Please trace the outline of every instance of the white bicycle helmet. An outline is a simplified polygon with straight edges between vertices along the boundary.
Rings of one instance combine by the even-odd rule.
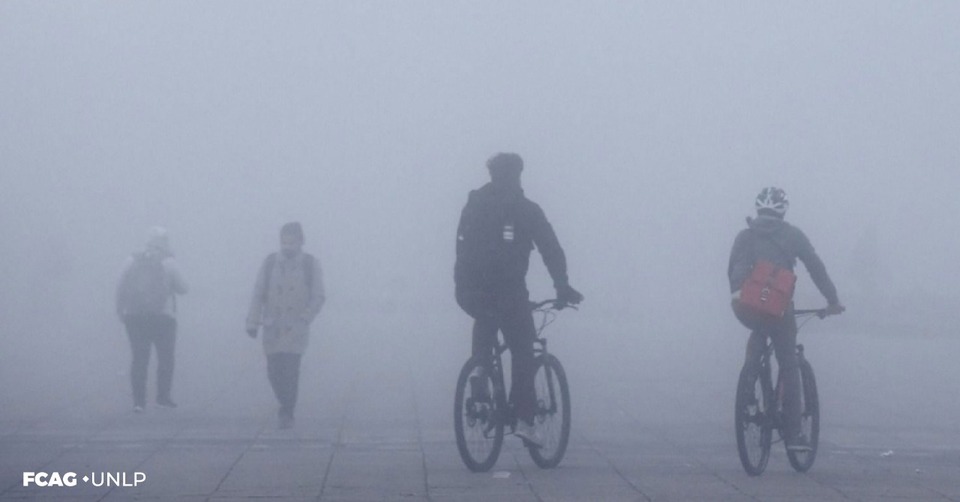
[[[789,206],[789,201],[784,190],[771,186],[763,189],[756,198],[755,202],[755,206],[758,212],[762,210],[770,210],[783,218]]]

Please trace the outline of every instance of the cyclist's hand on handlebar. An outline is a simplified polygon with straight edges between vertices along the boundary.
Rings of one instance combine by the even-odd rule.
[[[840,304],[830,304],[824,311],[824,315],[827,316],[834,315],[838,315],[842,313],[846,310],[844,306]]]
[[[567,284],[557,287],[557,298],[560,303],[574,305],[578,304],[584,300],[583,295]]]

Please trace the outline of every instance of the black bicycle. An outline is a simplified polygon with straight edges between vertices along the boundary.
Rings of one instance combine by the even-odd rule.
[[[508,402],[501,355],[508,347],[501,339],[488,355],[471,357],[464,365],[457,381],[454,408],[455,435],[460,456],[471,471],[480,472],[489,470],[497,461],[505,435],[515,432],[517,421],[511,403]],[[547,341],[543,336],[544,329],[555,320],[557,311],[572,306],[555,299],[531,304],[531,310],[541,316],[534,347],[536,369],[534,378],[537,404],[534,425],[542,435],[543,445],[539,446],[523,441],[534,461],[540,468],[552,468],[559,464],[565,452],[569,439],[571,415],[569,388],[564,369],[558,359],[547,351]]]
[[[758,476],[765,470],[769,457],[774,429],[778,432],[781,442],[784,436],[782,410],[784,392],[782,379],[778,373],[776,386],[773,386],[771,360],[774,350],[772,342],[768,338],[759,366],[746,362],[740,373],[736,395],[735,426],[739,456],[744,469],[751,476]],[[807,451],[786,451],[790,464],[797,472],[805,472],[811,468],[817,454],[820,424],[820,413],[816,381],[812,367],[805,357],[803,344],[796,345],[800,374],[801,396],[801,431],[811,449]],[[814,315],[822,319],[828,315],[826,309],[794,310],[794,316],[807,318],[799,324],[798,329]]]

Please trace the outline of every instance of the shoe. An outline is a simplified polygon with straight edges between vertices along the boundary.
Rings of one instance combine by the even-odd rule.
[[[278,429],[291,429],[294,424],[294,419],[292,415],[285,414],[281,414],[279,418],[279,422]]]
[[[786,442],[786,450],[792,452],[799,453],[812,451],[812,448],[806,438],[802,435],[798,435],[798,436],[791,440]]]
[[[136,414],[140,414],[144,412],[144,407],[140,405],[135,405],[133,409],[133,412]]]
[[[532,446],[538,448],[542,447],[544,442],[537,430],[534,426],[529,424],[523,420],[519,420],[514,433],[517,437],[521,438],[527,446]]]
[[[167,397],[166,399],[157,399],[156,405],[166,408],[177,408],[177,404]]]

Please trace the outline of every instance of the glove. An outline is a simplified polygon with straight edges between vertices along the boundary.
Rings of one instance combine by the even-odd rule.
[[[838,315],[842,313],[846,310],[845,307],[840,304],[830,304],[825,310],[825,315]]]
[[[579,304],[584,299],[583,295],[567,284],[557,287],[557,299],[562,303],[574,305]]]
[[[257,328],[251,328],[246,330],[246,332],[248,336],[255,339],[257,336],[258,331]]]

